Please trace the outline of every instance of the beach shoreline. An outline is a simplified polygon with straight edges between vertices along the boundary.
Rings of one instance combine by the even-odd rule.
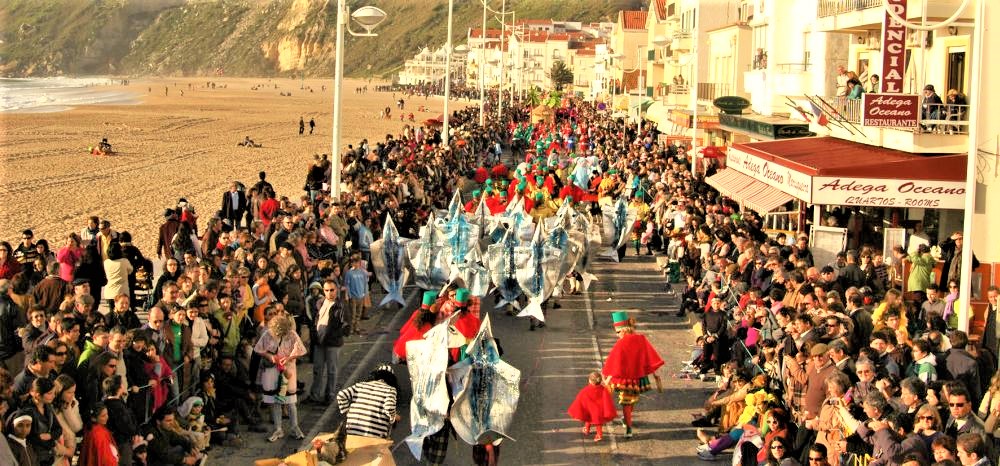
[[[331,153],[332,80],[321,79],[188,77],[184,78],[133,79],[127,88],[140,91],[141,105],[85,105],[56,113],[2,112],[0,120],[0,194],[5,201],[0,209],[0,238],[14,243],[22,229],[33,228],[36,238],[47,238],[54,249],[60,248],[69,232],[80,232],[91,214],[110,220],[115,231],[129,231],[144,254],[155,257],[155,248],[163,211],[183,197],[198,209],[200,227],[220,208],[222,194],[233,179],[252,185],[262,169],[279,194],[296,201],[301,195],[307,167],[314,154]],[[415,123],[401,121],[395,103],[402,95],[373,90],[384,81],[345,79],[342,95],[342,145],[357,145],[363,138],[375,142],[442,113],[443,98],[408,97],[404,112],[414,114]],[[119,155],[106,157],[89,155],[86,150],[106,136]],[[265,146],[257,149],[236,146],[246,135]],[[456,110],[475,102],[452,100],[450,108]],[[306,135],[298,135],[299,117],[306,121]],[[391,119],[378,118],[385,107],[392,108]],[[316,120],[315,134],[309,134],[309,119]],[[358,94],[354,89],[368,85],[368,93]]]

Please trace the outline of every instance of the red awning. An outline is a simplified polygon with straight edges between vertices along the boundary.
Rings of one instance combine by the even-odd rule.
[[[811,137],[762,142],[732,144],[734,148],[810,176],[955,181],[965,181],[967,154],[928,155],[917,155],[906,152],[858,143],[831,137]]]
[[[790,201],[794,198],[779,190],[735,170],[725,169],[706,179],[707,183],[717,189],[720,193],[761,214],[765,214]]]

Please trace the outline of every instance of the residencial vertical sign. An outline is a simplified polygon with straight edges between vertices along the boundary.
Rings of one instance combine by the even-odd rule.
[[[886,94],[903,93],[905,67],[906,37],[906,27],[892,18],[886,10],[883,24],[882,37],[882,56],[883,62],[882,67],[881,92]],[[886,7],[902,18],[906,19],[907,0],[885,0]]]

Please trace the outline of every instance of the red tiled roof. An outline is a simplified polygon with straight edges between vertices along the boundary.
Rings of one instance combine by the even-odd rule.
[[[570,34],[566,33],[553,33],[548,36],[548,40],[551,41],[568,41],[570,38]]]
[[[625,30],[644,30],[646,26],[647,11],[620,11],[620,20]]]
[[[501,34],[501,29],[486,28],[486,38],[499,38]],[[482,38],[482,28],[470,28],[469,38]]]
[[[516,24],[537,24],[541,25],[548,24],[550,25],[553,24],[553,20],[549,19],[521,19],[523,20],[518,20]]]
[[[750,143],[734,144],[733,147],[812,176],[836,176],[951,181],[966,181],[966,154],[931,156],[921,155],[829,137],[814,137]]]
[[[596,50],[592,48],[585,48],[583,49],[577,49],[576,48],[575,53],[580,56],[595,56],[596,54]]]
[[[549,33],[545,31],[528,30],[521,34],[521,39],[525,42],[531,42],[538,43],[547,41],[549,37]]]
[[[666,0],[655,0],[655,6],[658,19],[665,20],[666,18]]]

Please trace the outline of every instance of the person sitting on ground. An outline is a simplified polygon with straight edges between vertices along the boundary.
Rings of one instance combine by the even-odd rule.
[[[98,144],[98,148],[100,152],[105,153],[111,153],[112,151],[112,147],[107,138],[102,138],[102,141]]]

